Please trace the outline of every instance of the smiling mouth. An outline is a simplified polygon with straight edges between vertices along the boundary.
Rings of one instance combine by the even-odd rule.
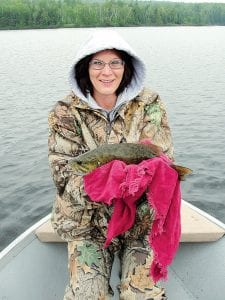
[[[108,84],[106,83],[111,83],[115,80],[100,80],[100,82],[104,83]]]

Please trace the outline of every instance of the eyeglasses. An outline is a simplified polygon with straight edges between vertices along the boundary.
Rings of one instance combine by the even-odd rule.
[[[108,66],[112,69],[119,69],[123,68],[124,64],[124,61],[120,59],[114,59],[112,60],[108,63],[105,62],[97,59],[92,59],[94,60],[91,60],[89,64],[92,69],[96,70],[100,70],[104,69],[105,65],[110,65]]]

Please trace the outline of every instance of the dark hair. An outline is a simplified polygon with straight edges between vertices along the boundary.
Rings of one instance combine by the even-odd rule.
[[[76,64],[74,68],[75,70],[75,78],[77,82],[79,87],[84,95],[87,96],[88,91],[93,97],[93,87],[89,77],[89,64],[93,56],[94,55],[88,55],[82,59]],[[131,56],[126,52],[121,50],[113,49],[117,52],[120,57],[125,63],[124,68],[124,72],[122,80],[117,90],[116,89],[116,94],[117,96],[124,91],[124,90],[130,83],[132,79],[134,72],[134,67],[132,61],[132,56]]]

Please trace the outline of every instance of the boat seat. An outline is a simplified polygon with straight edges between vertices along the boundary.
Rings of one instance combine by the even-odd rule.
[[[204,215],[204,212],[193,208],[190,204],[185,201],[182,201],[181,210],[181,228],[182,226],[181,242],[206,242],[215,241],[221,238],[225,233],[225,229],[222,227],[214,223],[211,217],[207,214]],[[40,241],[45,242],[64,242],[54,231],[51,224],[50,220],[49,220],[43,224],[36,230],[36,234]]]

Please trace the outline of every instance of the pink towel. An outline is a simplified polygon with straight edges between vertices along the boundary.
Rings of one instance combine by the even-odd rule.
[[[128,230],[134,224],[136,211],[136,206],[143,193],[146,192],[149,204],[154,208],[155,214],[152,229],[149,233],[149,242],[154,254],[150,270],[150,274],[154,281],[167,278],[167,267],[172,262],[179,244],[181,231],[180,214],[180,206],[181,202],[180,185],[177,172],[170,166],[170,161],[163,156],[143,161],[136,165],[132,164],[127,166],[123,161],[116,160],[112,161],[96,169],[84,177],[84,187],[86,192],[92,201],[101,202],[110,205],[114,204],[114,210],[108,225],[107,235],[105,247],[109,245],[112,239]]]

